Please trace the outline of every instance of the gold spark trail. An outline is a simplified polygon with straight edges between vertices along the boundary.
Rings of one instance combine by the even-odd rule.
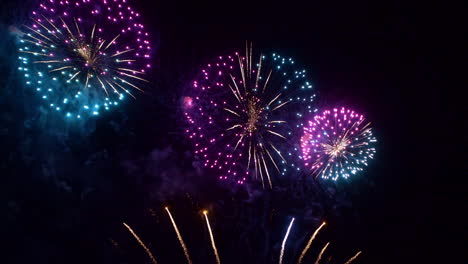
[[[129,230],[129,231],[139,243],[144,249],[154,264],[157,264],[157,262],[155,258],[151,252],[139,237],[133,230],[132,228],[125,223],[122,224]]]
[[[358,252],[345,263],[345,264],[349,264],[357,258],[362,252],[363,251],[360,251]]]
[[[181,235],[173,217],[168,208],[169,207],[165,207],[165,209],[169,216],[175,231],[179,241],[182,247],[186,258],[188,263],[191,264],[192,262],[189,255],[187,248]]]
[[[205,209],[203,212],[205,218],[209,233],[211,241],[211,243],[216,259],[217,264],[221,264],[220,259],[216,246],[214,238],[209,221],[207,214],[208,213]]]
[[[306,246],[303,250],[299,258],[297,263],[299,264],[303,262],[302,261],[305,255],[309,249],[313,241],[319,232],[326,224],[326,222],[323,222],[315,231],[312,235],[308,242]]]

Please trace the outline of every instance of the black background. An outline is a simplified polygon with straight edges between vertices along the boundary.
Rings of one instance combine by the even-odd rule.
[[[1,151],[0,172],[2,179],[0,196],[2,263],[150,263],[144,252],[123,228],[122,221],[129,223],[141,236],[162,263],[183,263],[184,258],[163,209],[168,203],[186,237],[188,246],[196,263],[214,263],[200,210],[208,207],[214,225],[223,263],[277,263],[280,241],[291,216],[299,217],[296,236],[303,239],[319,222],[304,224],[302,202],[282,197],[289,191],[280,190],[268,192],[247,203],[243,190],[232,191],[210,179],[209,173],[197,171],[192,167],[190,149],[181,132],[184,125],[178,103],[190,80],[196,76],[197,67],[213,58],[242,48],[246,40],[251,40],[256,48],[268,51],[273,50],[294,58],[307,69],[318,94],[318,106],[352,105],[370,119],[379,140],[377,158],[359,179],[336,187],[338,195],[316,194],[313,203],[321,203],[318,215],[331,223],[327,237],[336,247],[337,264],[361,248],[365,252],[356,263],[464,263],[455,256],[463,253],[461,241],[449,236],[448,229],[460,221],[457,215],[465,210],[448,201],[448,194],[455,194],[459,200],[465,197],[454,190],[464,175],[455,171],[460,148],[466,147],[464,135],[457,126],[466,120],[455,115],[465,109],[453,99],[463,94],[448,73],[458,55],[456,51],[459,21],[452,17],[450,4],[369,1],[365,2],[347,1],[343,3],[334,1],[280,2],[230,1],[181,3],[174,1],[130,1],[141,13],[152,34],[156,49],[151,87],[134,103],[88,124],[69,126],[52,116],[36,114],[35,106],[38,101],[23,88],[21,79],[15,71],[15,41],[7,26],[21,24],[33,2],[1,1],[2,43],[0,118]],[[238,229],[255,231],[266,208],[276,210],[275,222],[270,225],[271,241],[267,246],[259,246],[264,242],[236,243]],[[247,248],[253,244],[270,257],[261,258]],[[297,253],[303,243],[291,243]],[[459,237],[465,237],[465,229],[458,229]],[[291,252],[284,261],[294,263]],[[310,209],[308,200],[303,205]]]

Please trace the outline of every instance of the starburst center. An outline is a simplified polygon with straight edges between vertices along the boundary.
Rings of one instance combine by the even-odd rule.
[[[349,144],[347,139],[346,138],[342,138],[338,140],[337,141],[330,144],[324,144],[324,148],[326,153],[332,157],[338,157],[344,155],[344,154],[346,151],[346,149]]]
[[[262,109],[262,107],[260,106],[258,98],[257,98],[253,96],[253,97],[248,100],[247,107],[247,119],[246,130],[250,133],[251,133],[258,129],[258,124],[261,117]]]

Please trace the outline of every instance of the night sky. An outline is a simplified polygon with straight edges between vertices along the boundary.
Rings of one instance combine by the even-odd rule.
[[[449,5],[410,4],[405,1],[391,3],[346,1],[268,2],[245,1],[189,2],[128,0],[139,10],[155,44],[154,63],[149,85],[137,100],[99,118],[78,124],[71,124],[58,115],[38,111],[40,100],[23,86],[24,81],[17,71],[16,39],[9,29],[11,25],[19,27],[37,1],[1,0],[0,27],[1,40],[0,51],[0,205],[1,263],[150,263],[148,256],[121,223],[126,222],[138,233],[161,263],[185,263],[184,256],[163,206],[170,206],[185,239],[194,263],[215,263],[201,210],[208,209],[222,263],[277,263],[282,239],[291,217],[297,218],[289,241],[284,262],[294,264],[309,234],[324,220],[330,224],[304,263],[313,263],[321,245],[330,240],[335,263],[342,263],[359,250],[365,251],[355,263],[467,263],[454,257],[462,252],[462,243],[447,233],[459,222],[457,215],[465,210],[448,201],[448,194],[467,201],[463,192],[454,191],[464,175],[456,172],[454,158],[467,143],[457,126],[467,119],[456,118],[455,111],[461,113],[463,104],[454,103],[461,87],[446,73],[457,56],[454,45],[458,20],[449,15]],[[348,105],[365,114],[372,123],[378,141],[376,158],[362,174],[348,182],[317,183],[303,177],[281,180],[275,190],[263,191],[256,185],[240,188],[220,184],[209,171],[200,170],[194,165],[190,145],[183,133],[184,123],[179,100],[198,73],[198,68],[217,56],[243,49],[246,40],[252,41],[255,48],[266,52],[273,51],[292,57],[307,70],[318,95],[317,108]],[[466,226],[457,230],[459,237],[466,237]]]

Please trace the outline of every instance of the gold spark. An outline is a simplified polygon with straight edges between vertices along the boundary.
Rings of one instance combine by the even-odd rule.
[[[139,77],[133,75],[118,71],[120,73],[123,75],[136,79],[141,80],[146,82],[150,82],[149,81]]]
[[[169,207],[165,207],[165,209],[167,212],[169,216],[175,231],[179,241],[182,247],[186,258],[188,263],[191,264],[192,262],[189,255],[187,248],[180,233],[173,217],[168,208]]]
[[[218,252],[216,247],[214,237],[211,228],[209,220],[207,214],[208,213],[207,210],[204,210],[203,213],[205,218],[209,233],[211,241],[211,243],[216,259],[217,264],[221,264]]]
[[[280,253],[279,264],[282,264],[283,260],[284,251],[286,243],[288,237],[294,221],[296,219],[294,218],[293,217],[289,225],[286,233],[283,240]]]
[[[306,246],[303,250],[301,254],[297,263],[299,264],[303,262],[302,261],[304,257],[311,245],[313,241],[319,232],[326,224],[326,222],[323,222],[315,231],[312,235],[308,242]]]
[[[54,69],[48,72],[60,71],[58,70],[60,70],[68,68],[74,68],[71,66],[65,66],[63,67],[59,67],[61,68]]]
[[[320,260],[321,260],[322,256],[326,250],[330,243],[329,241],[322,249],[319,254],[315,262],[315,264],[319,264]]]
[[[363,251],[360,251],[358,252],[345,263],[345,264],[349,264],[357,258],[362,252]]]
[[[264,167],[268,180],[270,187],[271,190],[272,188],[272,184],[269,173],[264,157],[262,153],[260,153],[261,155],[261,157]]]
[[[81,71],[76,72],[69,80],[66,81],[68,82],[74,79]]]
[[[114,44],[114,42],[120,35],[120,34],[116,36],[104,49],[105,51],[113,42]],[[102,45],[101,43],[101,45],[100,48]]]
[[[144,249],[154,264],[157,264],[157,262],[155,258],[151,252],[148,248],[139,237],[133,230],[130,226],[125,223],[122,224],[129,230],[129,231],[139,243]]]
[[[235,115],[240,117],[240,115],[234,111],[230,109],[226,108],[222,108],[225,110]]]
[[[278,133],[271,130],[265,130],[268,132],[275,135],[284,139],[285,139],[287,138],[282,135]]]

